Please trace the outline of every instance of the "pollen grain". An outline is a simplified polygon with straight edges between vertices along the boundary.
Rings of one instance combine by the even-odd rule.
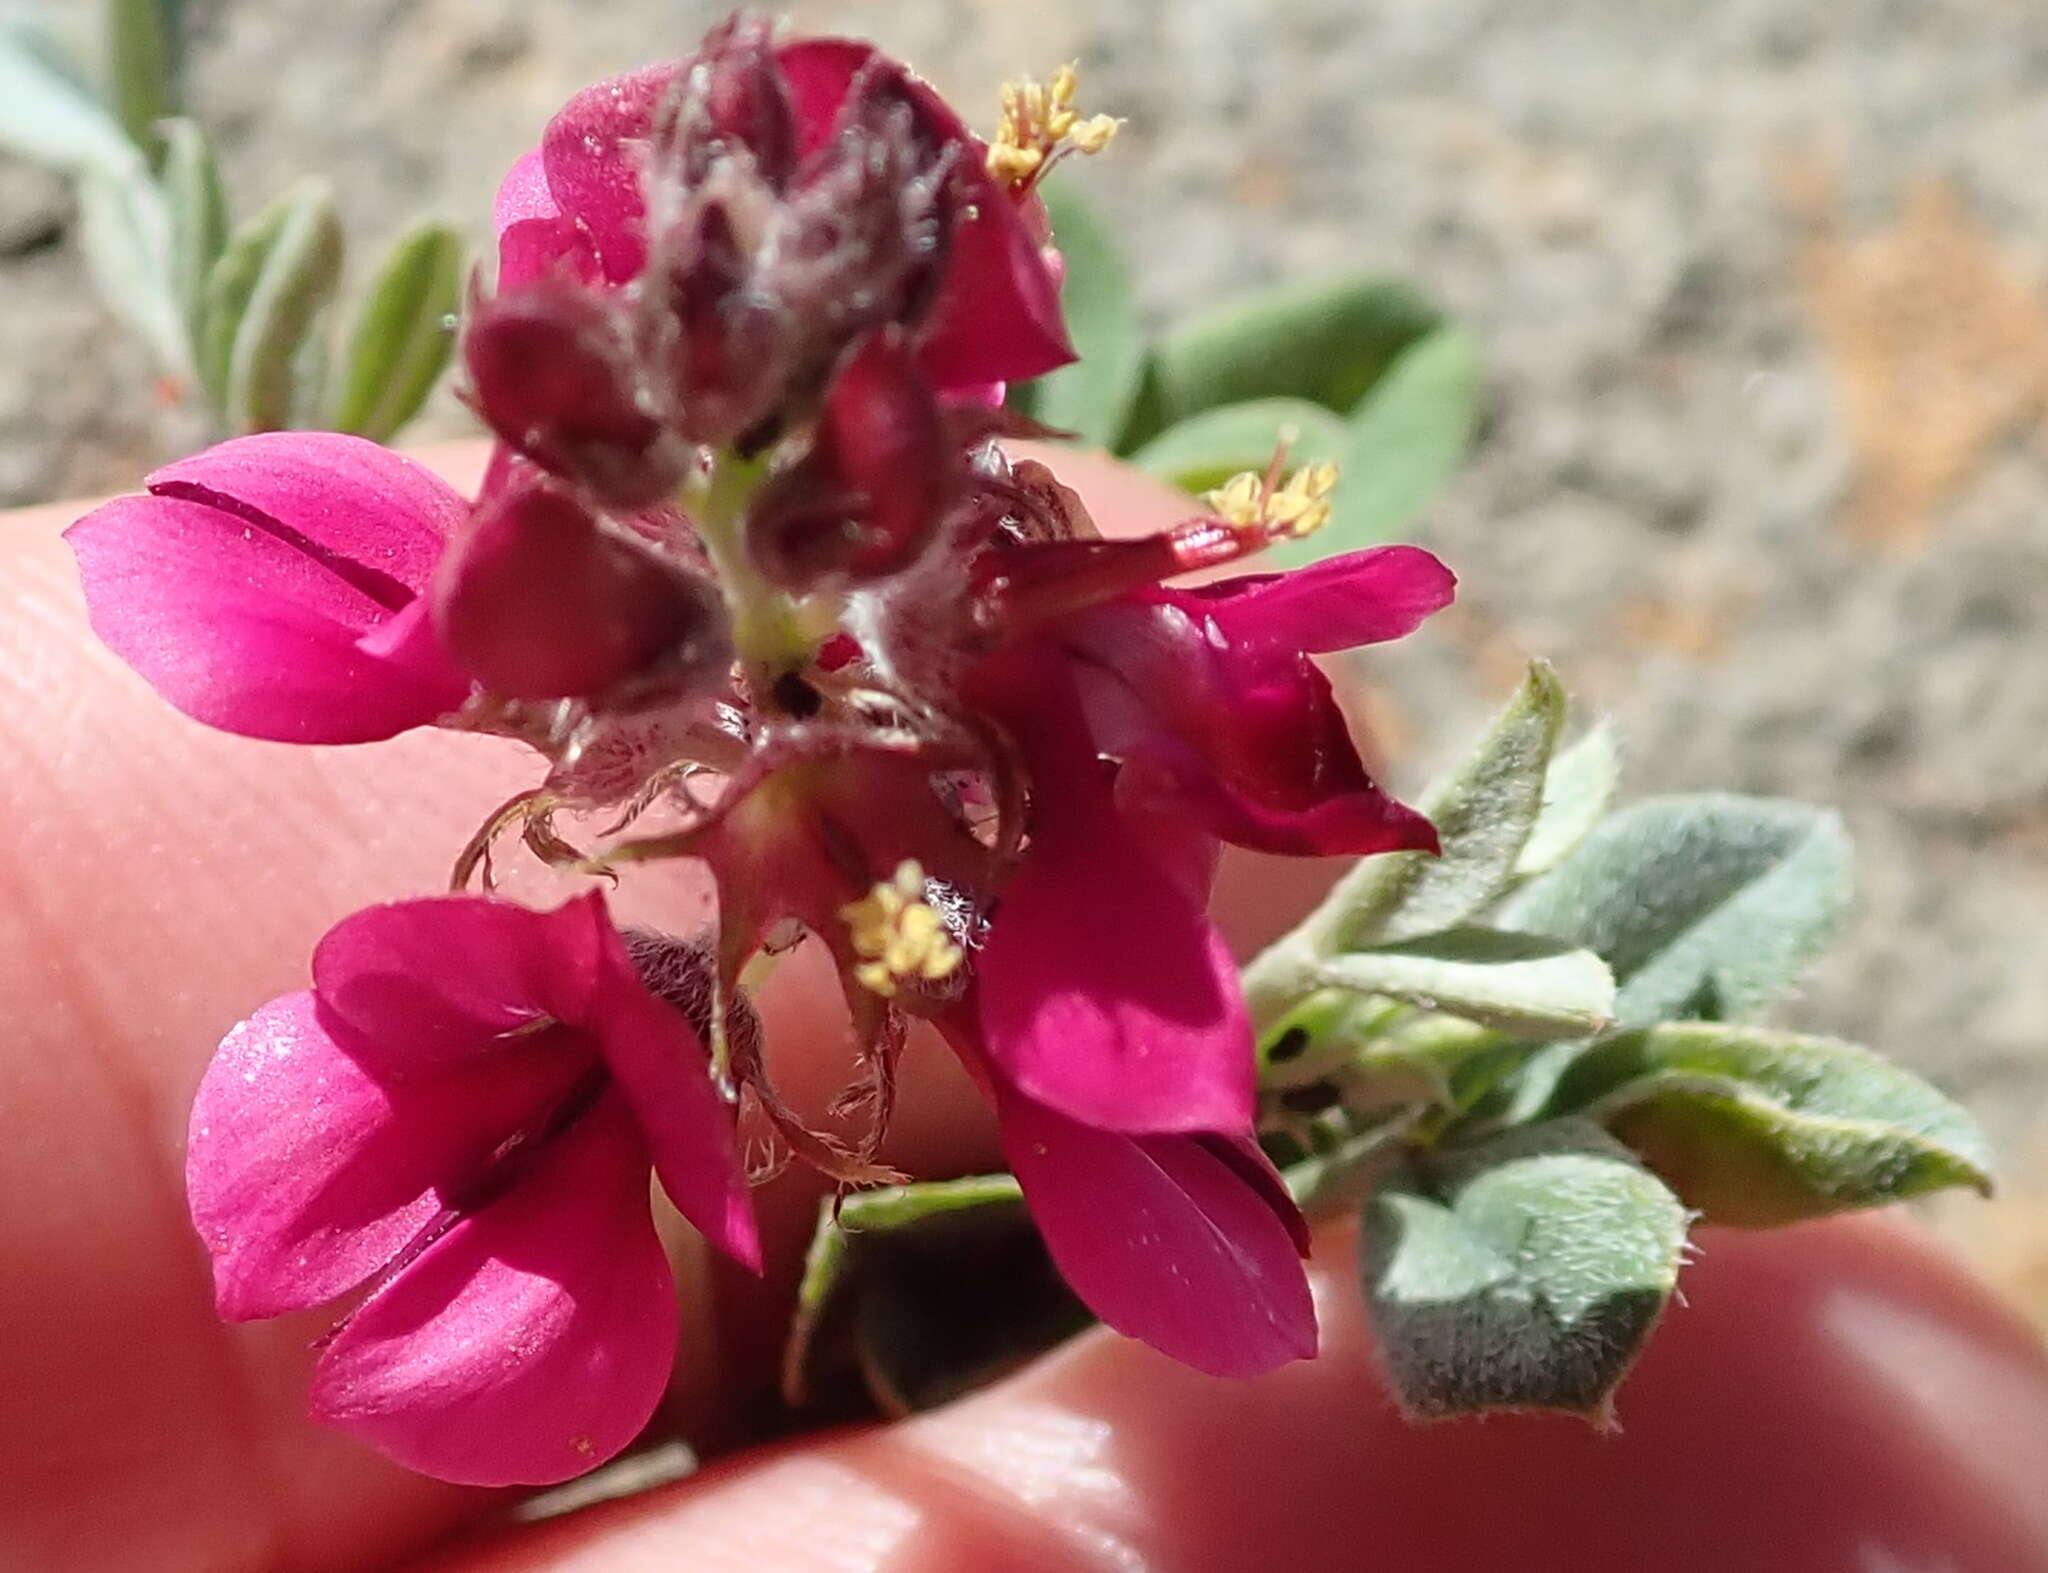
[[[1002,115],[987,155],[987,169],[996,180],[1019,191],[1032,186],[1058,158],[1070,152],[1088,155],[1099,152],[1109,144],[1123,122],[1104,113],[1082,119],[1073,105],[1079,79],[1077,65],[1071,62],[1059,68],[1049,85],[1024,76],[1001,87]]]
[[[963,959],[963,952],[949,935],[940,912],[924,897],[925,879],[921,866],[914,860],[904,860],[889,880],[878,882],[867,896],[840,909],[854,950],[863,959],[854,967],[854,976],[863,986],[882,998],[892,998],[903,984],[921,981],[939,981],[955,973]]]

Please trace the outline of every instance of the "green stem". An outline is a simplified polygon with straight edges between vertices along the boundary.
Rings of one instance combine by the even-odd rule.
[[[687,482],[681,502],[708,554],[732,616],[735,649],[757,694],[768,695],[780,677],[809,663],[818,643],[815,617],[807,617],[805,605],[761,576],[745,548],[744,524],[747,508],[766,471],[765,462],[722,453],[716,456],[708,473]]]
[[[1282,1176],[1300,1209],[1312,1221],[1350,1211],[1376,1184],[1385,1167],[1395,1159],[1418,1124],[1419,1111],[1410,1111],[1348,1136],[1333,1147],[1287,1166]]]

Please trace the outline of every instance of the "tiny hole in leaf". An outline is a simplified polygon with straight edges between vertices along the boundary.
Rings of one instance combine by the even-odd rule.
[[[1269,1062],[1277,1064],[1285,1063],[1298,1058],[1307,1050],[1310,1042],[1310,1035],[1303,1027],[1293,1026],[1286,1029],[1273,1044],[1268,1053]]]
[[[1309,1086],[1290,1090],[1281,1094],[1280,1103],[1290,1112],[1307,1115],[1319,1114],[1341,1102],[1341,1094],[1336,1087],[1328,1083],[1318,1083]]]

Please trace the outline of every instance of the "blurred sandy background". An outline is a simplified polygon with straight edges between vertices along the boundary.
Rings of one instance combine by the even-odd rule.
[[[2048,33],[2032,0],[1735,0],[1705,9],[1688,0],[1157,0],[906,3],[789,4],[799,26],[871,33],[989,123],[1000,78],[1080,58],[1086,104],[1130,119],[1112,153],[1077,175],[1119,220],[1149,308],[1163,318],[1241,285],[1346,266],[1414,275],[1481,334],[1491,373],[1490,411],[1474,462],[1413,533],[1451,558],[1465,581],[1460,608],[1375,670],[1387,679],[1386,737],[1410,784],[1457,747],[1530,651],[1554,656],[1582,699],[1618,714],[1629,742],[1631,791],[1724,787],[1841,804],[1862,850],[1862,897],[1853,930],[1787,1018],[1860,1038],[1925,1071],[1980,1111],[2006,1156],[2007,1200],[1948,1209],[1949,1227],[2048,1316],[2048,588]],[[193,0],[192,108],[220,134],[232,189],[244,212],[302,172],[333,178],[362,264],[401,222],[432,211],[482,229],[495,180],[566,94],[591,78],[679,50],[717,13],[666,0]],[[189,427],[155,403],[147,362],[90,297],[58,181],[0,161],[0,504],[121,487],[189,438]]]

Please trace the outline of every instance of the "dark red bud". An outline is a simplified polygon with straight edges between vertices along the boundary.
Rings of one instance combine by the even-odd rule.
[[[773,25],[762,19],[735,15],[714,29],[679,79],[657,125],[655,166],[662,178],[693,187],[705,180],[721,157],[748,157],[760,178],[778,192],[785,186],[796,164],[798,136],[788,87],[773,52]]]
[[[741,238],[740,224],[718,188],[734,188],[740,178],[721,179],[661,236],[642,287],[638,306],[645,359],[663,380],[676,430],[694,442],[725,444],[769,417],[783,396],[791,357],[785,317],[754,283],[752,256]],[[745,201],[748,193],[735,190],[735,199]]]
[[[642,379],[623,308],[614,297],[593,292],[565,278],[549,278],[473,306],[463,342],[475,408],[496,434],[543,469],[583,487],[612,507],[637,508],[671,494],[686,469],[688,451],[644,406],[639,394]]]
[[[892,325],[868,333],[845,357],[827,390],[811,453],[765,488],[749,518],[748,544],[759,568],[774,581],[798,587],[829,576],[860,583],[898,571],[919,555],[931,539],[956,493],[961,471],[958,451],[948,443],[942,411],[902,328]]]
[[[436,588],[435,625],[457,662],[494,694],[519,699],[581,698],[613,702],[654,687],[670,692],[721,674],[730,663],[729,633],[722,604],[712,586],[642,543],[610,529],[564,490],[531,475],[515,478],[480,504],[466,534],[444,562]]]
[[[835,134],[799,171],[797,183],[778,214],[760,283],[805,327],[804,341],[820,346],[820,372],[853,334],[882,322],[915,320],[933,296],[945,250],[941,204],[954,151],[936,145],[921,125],[918,109],[898,76],[871,71],[845,107]]]

